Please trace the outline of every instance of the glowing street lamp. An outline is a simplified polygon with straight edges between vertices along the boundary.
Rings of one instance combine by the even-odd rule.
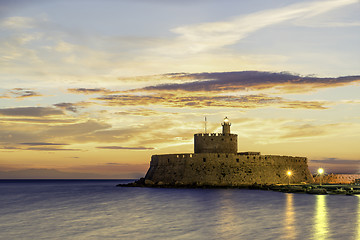
[[[319,176],[320,174],[320,187],[322,184],[322,174],[324,173],[324,169],[323,168],[319,168],[318,171]]]
[[[289,170],[287,171],[288,179],[288,185],[290,185],[290,180],[292,173],[293,172]]]

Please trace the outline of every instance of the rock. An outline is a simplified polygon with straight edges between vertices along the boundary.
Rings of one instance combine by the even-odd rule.
[[[145,185],[152,185],[156,184],[152,181],[147,179],[144,181]]]

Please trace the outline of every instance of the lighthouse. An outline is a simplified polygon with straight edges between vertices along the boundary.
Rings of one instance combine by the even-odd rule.
[[[230,134],[230,128],[231,124],[228,118],[226,116],[222,124],[221,122],[222,128],[222,133],[200,133],[194,134],[194,153],[237,153],[237,134]]]
[[[231,124],[228,118],[226,117],[225,116],[224,121],[222,124],[222,133],[225,135],[229,135],[230,133],[230,128]]]

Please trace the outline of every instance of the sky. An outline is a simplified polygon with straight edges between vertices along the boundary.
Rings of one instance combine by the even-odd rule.
[[[0,178],[136,178],[145,176],[152,154],[193,153],[193,134],[204,132],[204,117],[207,117],[208,132],[221,132],[221,122],[226,115],[232,123],[231,132],[238,134],[238,151],[255,151],[268,154],[308,157],[311,172],[322,166],[327,173],[360,173],[360,14],[360,0],[324,0],[320,1],[284,0],[219,1],[209,0],[86,0],[71,1],[67,0],[0,0]]]

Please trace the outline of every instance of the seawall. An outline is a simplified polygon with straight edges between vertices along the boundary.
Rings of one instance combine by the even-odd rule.
[[[355,182],[355,179],[360,179],[360,174],[332,174],[334,173],[323,176],[322,175],[322,179],[321,179],[323,184],[329,183],[330,184],[350,184]],[[320,182],[320,176],[315,176],[317,177],[314,177],[315,182],[318,183]]]
[[[149,169],[145,177],[145,181],[149,184],[168,185],[198,185],[221,186],[238,186],[258,184],[287,184],[289,179],[286,171],[291,170],[292,174],[290,179],[291,183],[300,183],[304,182],[311,183],[314,181],[307,165],[307,158],[303,157],[280,156],[274,155],[267,155],[235,153],[196,153],[194,154],[177,154],[155,155],[152,156]]]

